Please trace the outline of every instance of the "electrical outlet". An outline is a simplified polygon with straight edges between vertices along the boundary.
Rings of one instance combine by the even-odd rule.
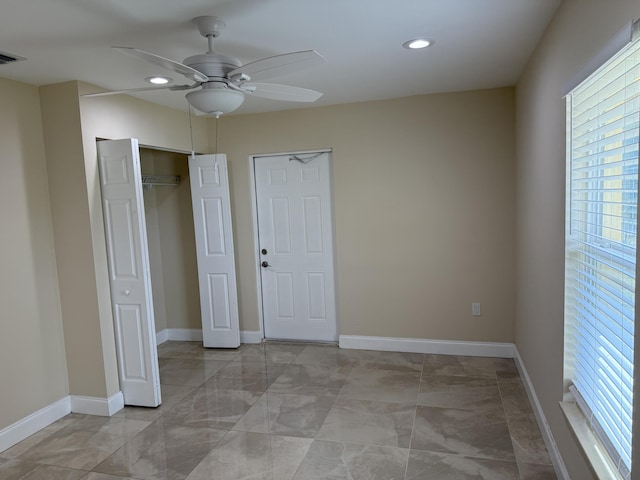
[[[480,316],[481,314],[481,312],[480,303],[472,303],[472,316]]]

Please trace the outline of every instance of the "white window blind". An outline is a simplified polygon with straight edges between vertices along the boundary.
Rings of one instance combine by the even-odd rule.
[[[565,375],[573,384],[571,389],[594,431],[598,435],[623,478],[628,477],[631,469],[632,414],[633,396],[633,361],[635,309],[638,190],[638,160],[640,129],[640,42],[636,39],[572,91],[567,98],[567,183],[567,227],[565,255]]]

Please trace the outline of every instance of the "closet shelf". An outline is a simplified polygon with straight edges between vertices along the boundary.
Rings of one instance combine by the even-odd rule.
[[[174,186],[180,184],[180,176],[174,175],[146,175],[142,174],[142,185],[147,187],[160,186]]]

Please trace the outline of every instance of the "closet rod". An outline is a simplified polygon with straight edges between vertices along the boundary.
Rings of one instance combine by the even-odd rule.
[[[180,176],[174,175],[146,175],[142,174],[142,182],[143,186],[174,186],[180,184]]]

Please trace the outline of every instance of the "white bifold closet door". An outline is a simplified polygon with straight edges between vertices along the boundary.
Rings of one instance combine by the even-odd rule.
[[[233,348],[240,346],[239,325],[234,251],[226,154],[198,155],[189,158],[189,167],[193,208],[202,321],[204,347]]]
[[[152,407],[158,406],[161,402],[160,385],[147,240],[138,143],[136,139],[98,141],[98,156],[109,273],[120,384],[125,404]]]
[[[154,407],[161,403],[160,385],[146,227],[138,141],[134,139],[98,141],[99,167],[113,314],[120,382],[125,404]],[[226,155],[202,155],[189,158],[195,232],[203,337],[205,347],[234,348],[240,345],[235,266]]]

